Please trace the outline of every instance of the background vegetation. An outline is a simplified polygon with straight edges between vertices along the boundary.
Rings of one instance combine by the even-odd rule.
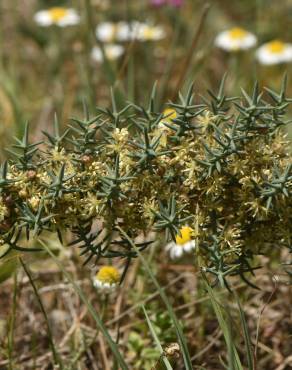
[[[256,273],[253,281],[260,289],[253,289],[235,278],[231,283],[233,294],[223,289],[210,289],[201,275],[187,258],[177,263],[170,260],[164,250],[153,249],[142,259],[138,258],[131,267],[123,284],[115,295],[108,297],[102,295],[92,286],[92,279],[97,267],[82,266],[84,259],[78,255],[78,250],[62,246],[57,238],[48,237],[46,244],[51,257],[13,254],[0,264],[0,369],[124,369],[119,352],[130,370],[168,367],[161,359],[161,350],[167,351],[170,343],[180,343],[178,358],[174,355],[166,356],[174,369],[187,369],[186,353],[179,340],[174,312],[184,333],[193,369],[251,369],[284,370],[292,367],[291,339],[291,277],[281,263],[289,258],[285,254],[279,259],[261,257],[258,262],[264,267]],[[181,9],[170,7],[153,8],[147,0],[78,0],[66,1],[2,0],[0,4],[0,143],[1,161],[8,156],[5,150],[14,135],[22,135],[26,120],[31,124],[31,140],[39,140],[43,130],[52,132],[55,113],[64,127],[70,121],[70,117],[83,116],[83,101],[87,103],[91,114],[95,114],[95,105],[109,107],[111,103],[111,87],[118,98],[116,103],[120,105],[129,100],[146,105],[154,81],[158,81],[157,103],[163,112],[169,99],[176,100],[179,90],[184,92],[193,80],[196,94],[204,94],[207,89],[215,90],[227,70],[226,92],[237,95],[241,87],[250,91],[256,79],[261,88],[267,86],[279,90],[284,71],[291,75],[291,65],[262,66],[255,61],[254,50],[228,54],[214,46],[214,38],[222,30],[235,26],[244,27],[257,35],[259,45],[274,38],[291,42],[292,0],[271,1],[267,0],[243,1],[215,0],[211,1],[187,0]],[[96,63],[90,58],[92,47],[96,45],[95,28],[102,21],[130,20],[150,20],[166,29],[167,37],[159,42],[128,42],[124,54],[119,60]],[[81,14],[81,23],[73,27],[62,28],[41,28],[33,20],[35,11],[57,5],[73,7]],[[107,327],[107,333],[118,346],[112,345],[102,333]],[[292,96],[292,84],[288,83],[288,96]]]

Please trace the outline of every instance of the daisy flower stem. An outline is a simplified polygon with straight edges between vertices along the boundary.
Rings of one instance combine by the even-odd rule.
[[[173,98],[177,95],[178,91],[180,91],[183,84],[188,73],[195,51],[197,51],[198,44],[201,36],[203,32],[206,21],[210,9],[210,5],[208,2],[204,7],[195,33],[193,37],[191,45],[182,64],[181,71],[177,80],[176,87],[174,91],[174,95]]]
[[[60,72],[63,65],[64,59],[64,46],[62,30],[57,26],[52,26],[52,41],[50,47],[52,53],[52,57],[53,61],[51,65],[51,72],[52,76],[58,75]]]
[[[179,37],[181,29],[181,22],[179,22],[178,16],[175,20],[174,26],[173,39],[167,54],[164,70],[165,70],[165,72],[162,77],[160,83],[160,88],[157,95],[157,106],[161,106],[163,104],[161,103],[168,99],[166,99],[166,95],[169,83],[170,75],[171,77],[171,72],[175,62],[175,55],[177,47],[178,47]]]
[[[103,298],[102,302],[101,311],[101,320],[102,318],[103,322],[106,322],[107,318],[106,316],[107,312],[107,309],[109,301],[109,296],[107,295],[106,294]]]
[[[242,56],[240,52],[236,52],[231,55],[229,61],[229,69],[231,73],[232,78],[232,82],[230,88],[231,91],[234,91],[239,84],[239,80],[241,79],[241,65],[240,60]]]
[[[93,42],[95,39],[95,34],[94,29],[95,31],[94,20],[92,14],[91,0],[85,0],[85,16],[86,22],[85,20],[86,25],[85,26],[87,30],[85,32],[86,37],[85,42],[85,55],[84,62],[86,70],[87,82],[87,96],[88,96],[91,108],[94,109],[96,102],[96,96],[94,84],[94,80],[92,77],[94,74],[92,68],[90,64],[90,56],[92,48]],[[82,24],[81,27],[85,27]]]

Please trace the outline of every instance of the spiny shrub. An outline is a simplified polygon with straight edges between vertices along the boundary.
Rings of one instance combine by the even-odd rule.
[[[137,254],[125,236],[125,232],[133,240],[139,237],[137,245],[141,252],[151,246],[151,235],[163,245],[179,237],[181,227],[189,226],[196,244],[194,262],[207,273],[224,284],[228,275],[239,275],[246,280],[246,274],[256,268],[252,260],[255,255],[262,254],[269,256],[275,248],[291,247],[292,198],[292,170],[288,147],[282,127],[289,122],[284,118],[290,102],[285,93],[286,78],[279,93],[266,89],[265,94],[259,92],[256,84],[250,97],[244,90],[240,98],[225,96],[223,80],[217,93],[212,92],[199,103],[195,103],[192,86],[184,97],[180,94],[178,103],[169,103],[163,114],[155,109],[155,87],[152,92],[148,107],[130,103],[118,111],[113,97],[112,109],[97,108],[97,116],[90,118],[87,113],[84,120],[75,119],[64,133],[60,133],[57,119],[54,133],[44,132],[45,142],[29,143],[27,125],[22,140],[17,139],[11,151],[12,157],[2,165],[0,176],[0,232],[2,256],[13,250],[31,250],[20,245],[23,237],[38,236],[44,231],[56,232],[61,239],[63,231],[69,229],[75,236],[73,244],[79,245],[85,257],[85,263],[103,258],[125,258],[125,271]]]

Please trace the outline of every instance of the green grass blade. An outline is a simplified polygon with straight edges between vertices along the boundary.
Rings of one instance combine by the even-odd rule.
[[[14,366],[13,360],[14,340],[15,319],[16,315],[17,299],[18,288],[17,283],[17,276],[15,272],[14,277],[13,298],[12,310],[11,315],[9,319],[8,328],[9,328],[8,333],[7,342],[8,340],[8,357],[9,363],[8,368],[9,370],[13,370]]]
[[[63,366],[61,358],[58,353],[54,343],[53,336],[51,329],[46,311],[39,294],[36,286],[29,270],[21,258],[20,257],[20,262],[26,274],[33,289],[34,293],[39,305],[41,311],[44,317],[46,323],[47,329],[48,338],[53,358],[55,365],[57,365],[59,369],[63,369]]]
[[[162,356],[162,360],[167,370],[173,370],[172,366],[171,365],[166,356],[163,355],[164,353],[163,347],[162,347],[158,337],[153,326],[146,310],[144,306],[142,306],[143,311],[146,318],[147,323],[150,330],[153,338]]]
[[[223,333],[227,347],[228,351],[228,358],[229,364],[228,368],[231,370],[243,370],[239,356],[233,340],[230,325],[230,323],[227,323],[224,317],[222,309],[212,289],[209,284],[205,280],[205,286],[207,290],[214,310],[220,327]]]
[[[169,314],[173,322],[178,339],[183,357],[186,370],[192,370],[192,366],[191,359],[183,332],[172,307],[166,295],[153,274],[150,267],[148,263],[141,253],[132,240],[123,229],[118,226],[117,228],[121,233],[128,241],[139,257],[145,269],[158,291],[163,301],[167,308]]]
[[[104,324],[92,305],[88,300],[83,292],[75,282],[70,275],[64,268],[62,264],[50,249],[46,245],[42,240],[38,240],[48,254],[50,255],[56,264],[60,269],[64,275],[72,285],[75,291],[86,306],[96,323],[97,327],[103,334],[111,350],[119,365],[122,370],[128,370],[128,367],[125,362],[116,344],[112,339]]]
[[[239,310],[241,323],[243,329],[245,345],[246,347],[247,360],[248,364],[248,370],[253,370],[253,356],[252,345],[248,327],[244,312],[240,303],[240,301],[236,293],[234,294],[236,299]]]

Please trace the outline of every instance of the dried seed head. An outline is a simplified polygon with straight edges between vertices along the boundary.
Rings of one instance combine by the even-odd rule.
[[[171,343],[166,347],[164,351],[166,356],[172,358],[178,358],[180,355],[180,347],[178,343]]]
[[[92,156],[88,155],[84,155],[81,157],[81,161],[85,164],[87,165],[88,164],[92,163],[93,159]]]
[[[27,171],[26,175],[29,180],[32,180],[36,178],[37,172],[33,170],[28,170],[30,171]]]

